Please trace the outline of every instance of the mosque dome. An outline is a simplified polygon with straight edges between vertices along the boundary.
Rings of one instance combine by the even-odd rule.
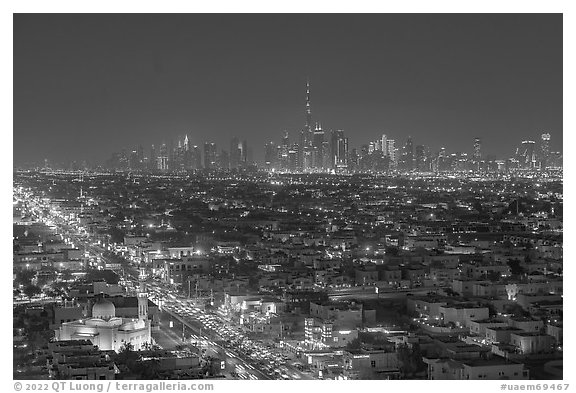
[[[92,318],[108,319],[114,317],[115,317],[115,307],[113,303],[105,299],[101,298],[93,305],[92,310]]]

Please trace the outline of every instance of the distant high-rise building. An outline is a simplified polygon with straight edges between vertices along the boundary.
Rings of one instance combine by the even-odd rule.
[[[229,153],[226,151],[222,149],[220,154],[218,158],[218,168],[226,170],[230,168],[230,160]]]
[[[280,166],[283,169],[288,169],[289,165],[289,157],[288,155],[290,147],[289,142],[289,135],[288,131],[285,131],[282,140],[281,144],[279,147],[278,158]]]
[[[481,139],[477,137],[477,138],[474,139],[474,144],[473,148],[474,150],[473,154],[473,158],[475,162],[480,162],[481,160]]]
[[[540,158],[540,166],[542,169],[546,169],[548,167],[550,158],[550,134],[548,133],[544,133],[541,135]]]
[[[158,157],[158,165],[157,169],[161,170],[162,171],[167,171],[169,167],[168,166],[168,162],[169,158],[168,153],[168,149],[165,143],[163,143],[160,148],[160,151]]]
[[[306,139],[307,131],[304,129],[302,129],[299,134],[298,149],[297,153],[298,157],[298,169],[301,170],[303,169],[302,164],[303,166],[304,158],[304,150]]]
[[[288,170],[293,171],[297,170],[298,163],[297,150],[296,150],[293,145],[288,151]]]
[[[534,168],[536,164],[535,149],[535,141],[526,140],[522,142],[520,148],[517,149],[516,157],[519,163],[520,168],[529,169]]]
[[[245,166],[250,166],[254,163],[253,152],[252,148],[247,145],[246,141],[244,141],[244,149],[245,155],[242,157],[245,157],[243,162]]]
[[[251,150],[248,146],[247,141],[246,139],[241,142],[240,147],[240,161],[241,165],[245,166],[253,162],[251,155]]]
[[[288,131],[285,131],[282,140],[282,144],[280,145],[288,147],[290,143],[289,142],[289,135]]]
[[[376,149],[376,143],[372,141],[370,143],[369,141],[368,148],[368,154],[372,154]]]
[[[359,168],[359,163],[360,157],[356,148],[353,148],[350,153],[350,157],[348,161],[348,168],[353,171],[360,169]]]
[[[383,134],[381,138],[380,148],[381,148],[383,155],[384,156],[388,156],[387,143],[387,135],[385,134]]]
[[[233,137],[231,141],[230,146],[230,169],[236,169],[239,167],[241,159],[241,145],[239,140],[237,137]]]
[[[332,131],[331,140],[331,166],[335,168],[346,168],[348,165],[348,140],[345,136],[343,130]]]
[[[137,150],[132,150],[129,157],[129,169],[134,170],[135,170],[139,169],[139,165],[138,154]]]
[[[158,168],[158,161],[155,146],[153,143],[151,146],[149,161],[149,169],[153,170]]]
[[[398,159],[397,150],[395,146],[395,140],[391,139],[387,139],[387,145],[386,149],[388,153],[389,159],[389,166],[393,168],[397,167],[398,163]]]
[[[425,152],[425,146],[421,145],[417,145],[415,149],[415,167],[418,172],[421,172],[426,171],[425,166],[426,159]]]
[[[409,136],[406,141],[406,143],[403,150],[402,157],[402,169],[407,170],[412,170],[413,168],[414,156],[414,150],[412,138]]]
[[[275,143],[271,141],[265,144],[265,155],[264,160],[265,168],[269,170],[270,170],[276,167],[277,157],[276,147]]]
[[[306,88],[306,107],[305,105],[306,125],[305,123],[306,138],[305,142],[307,145],[312,143],[312,132],[313,132],[311,108],[310,95],[310,85],[308,80],[307,79]]]
[[[330,144],[330,140],[325,140],[322,144],[322,153],[323,151],[322,158],[322,168],[327,169],[333,168],[332,167],[332,165],[330,153],[331,149]]]
[[[142,145],[140,144],[137,149],[137,163],[138,169],[144,169],[144,149]]]
[[[314,130],[312,120],[310,93],[310,84],[307,79],[306,88],[305,117],[305,126],[301,136],[301,140],[299,144],[299,150],[296,154],[299,156],[298,163],[299,169],[308,170],[315,166],[315,157],[313,143],[314,136],[313,135]]]
[[[121,151],[120,158],[120,169],[125,170],[129,168],[129,156],[127,153],[126,149],[122,149]]]
[[[173,170],[171,169],[175,169],[175,165],[176,151],[177,151],[174,146],[174,141],[171,139],[169,143],[168,153],[167,168],[168,169]]]
[[[202,169],[202,156],[200,147],[196,145],[194,145],[191,150],[192,151],[191,162],[193,169]]]
[[[556,151],[551,151],[550,153],[549,162],[547,165],[548,168],[562,168],[563,166],[563,157],[562,152]]]
[[[204,168],[209,170],[216,169],[217,167],[217,148],[215,143],[213,142],[205,142],[204,145]]]
[[[319,169],[323,167],[323,158],[324,154],[323,150],[324,146],[324,132],[322,129],[321,124],[317,123],[314,130],[313,139],[313,164],[314,168]]]

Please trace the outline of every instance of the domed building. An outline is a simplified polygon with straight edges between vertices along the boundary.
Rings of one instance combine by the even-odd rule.
[[[148,318],[148,300],[144,293],[140,293],[138,299],[139,304],[138,313],[138,318],[126,318],[116,317],[115,305],[110,301],[101,297],[92,307],[92,317],[90,318],[68,322],[64,322],[55,332],[55,338],[59,341],[83,339],[88,339],[101,350],[115,350],[117,353],[125,343],[132,343],[134,350],[141,350],[146,343],[152,343],[151,332],[151,324]]]
[[[100,298],[92,307],[92,317],[102,319],[109,319],[115,316],[115,308],[114,304],[110,301],[104,298]]]

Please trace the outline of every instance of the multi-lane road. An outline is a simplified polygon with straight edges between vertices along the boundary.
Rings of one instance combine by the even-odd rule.
[[[195,346],[205,350],[206,354],[225,361],[225,374],[238,379],[312,379],[312,375],[300,371],[289,362],[289,357],[278,349],[247,337],[240,326],[234,325],[217,314],[199,308],[172,288],[157,280],[147,280],[146,285],[149,298],[161,305],[162,312],[172,321],[172,325],[185,326],[184,331],[188,330],[188,335],[179,335],[174,328],[166,325],[160,327],[166,339],[176,345]],[[79,225],[66,222],[62,217],[52,215],[46,218],[40,204],[29,200],[28,207],[34,210],[33,214],[46,224],[54,227],[75,246],[84,249],[90,256],[101,260],[108,264],[112,262],[105,255],[107,250],[83,230]],[[130,293],[138,288],[139,272],[137,266],[125,262],[119,272]]]

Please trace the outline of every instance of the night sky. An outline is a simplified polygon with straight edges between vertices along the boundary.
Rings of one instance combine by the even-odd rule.
[[[508,158],[523,139],[537,139],[543,131],[552,133],[551,149],[562,150],[562,14],[443,15],[393,14],[238,14],[234,15],[164,14],[119,15],[19,14],[14,16],[14,164],[41,163],[45,158],[59,162],[70,160],[101,162],[124,147],[129,152],[141,144],[148,156],[151,144],[170,143],[188,134],[192,144],[201,144],[209,139],[228,151],[232,136],[246,138],[257,162],[263,158],[265,141],[279,142],[285,129],[294,141],[305,122],[304,110],[306,77],[310,78],[313,121],[320,121],[325,130],[343,129],[350,139],[350,147],[359,147],[385,133],[400,146],[410,134],[416,144],[471,153],[474,137],[482,137],[483,154],[493,154],[500,158]]]

